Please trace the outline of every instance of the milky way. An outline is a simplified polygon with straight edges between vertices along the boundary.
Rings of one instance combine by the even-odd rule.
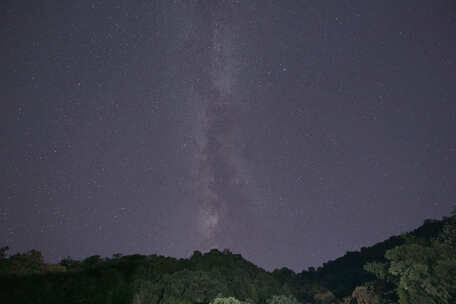
[[[191,135],[194,139],[195,147],[192,157],[192,188],[197,197],[198,213],[196,219],[197,231],[201,236],[201,242],[198,247],[203,250],[221,247],[231,248],[236,246],[236,240],[232,237],[237,234],[234,230],[242,229],[243,224],[240,218],[235,217],[240,214],[248,212],[248,207],[252,200],[246,180],[248,171],[242,158],[242,131],[239,127],[237,121],[239,116],[242,112],[242,105],[237,89],[237,77],[241,68],[239,53],[235,46],[238,44],[232,16],[237,5],[229,2],[219,3],[214,3],[208,6],[195,2],[190,9],[188,1],[186,9],[192,11],[199,18],[204,19],[200,23],[190,20],[196,23],[187,25],[195,31],[186,35],[189,43],[199,43],[192,38],[198,33],[207,33],[206,45],[198,45],[207,52],[207,68],[199,77],[207,81],[206,85],[199,87],[200,79],[189,93],[193,115],[192,121],[193,131]],[[203,10],[208,10],[206,14],[202,14]]]

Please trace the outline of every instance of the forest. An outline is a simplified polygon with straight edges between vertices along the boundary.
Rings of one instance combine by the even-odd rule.
[[[196,250],[188,260],[156,255],[127,255],[115,254],[109,258],[94,255],[81,260],[75,260],[69,257],[56,264],[45,263],[41,251],[34,250],[8,256],[8,247],[0,248],[0,303],[24,303],[71,304],[82,303],[105,304],[208,304],[237,304],[246,303],[285,304],[393,304],[447,304],[456,303],[456,209],[451,215],[440,220],[427,220],[419,228],[399,236],[395,236],[369,247],[363,247],[360,251],[348,252],[342,257],[325,263],[316,269],[311,267],[298,273],[286,268],[277,269],[271,272],[266,271],[227,249],[220,251],[216,249],[203,253]]]

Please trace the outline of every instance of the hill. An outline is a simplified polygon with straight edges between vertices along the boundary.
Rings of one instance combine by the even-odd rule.
[[[3,303],[21,303],[74,304],[79,303],[110,304],[172,304],[176,303],[195,304],[237,304],[244,303],[290,304],[305,303],[334,304],[429,303],[443,304],[452,303],[456,296],[456,215],[440,220],[428,220],[420,227],[401,236],[395,236],[359,251],[347,252],[344,256],[324,264],[316,270],[311,268],[298,274],[287,268],[278,269],[268,272],[228,250],[221,251],[214,249],[204,254],[196,250],[188,260],[156,255],[114,255],[110,259],[94,255],[81,261],[65,258],[58,264],[45,264],[41,252],[35,250],[10,256],[6,256],[7,247],[0,249],[0,298]]]

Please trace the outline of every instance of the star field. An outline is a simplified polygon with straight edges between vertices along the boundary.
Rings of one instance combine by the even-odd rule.
[[[456,7],[453,1],[336,1],[132,1],[77,1],[71,4],[48,0],[39,2],[7,1],[1,5],[0,34],[3,39],[0,51],[1,100],[0,107],[0,246],[11,246],[11,252],[39,249],[50,262],[70,255],[75,258],[99,255],[142,253],[188,257],[193,251],[227,247],[266,269],[285,266],[298,271],[417,227],[426,219],[447,216],[455,204],[456,158],[456,89],[453,82],[456,78]]]

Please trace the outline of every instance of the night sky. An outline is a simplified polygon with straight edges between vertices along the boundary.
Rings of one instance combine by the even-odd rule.
[[[93,255],[109,256],[118,252],[189,257],[193,251],[228,248],[264,268],[288,267],[299,271],[420,226],[425,219],[446,216],[455,205],[456,167],[456,2],[452,1],[224,1],[220,0],[54,1],[14,0],[0,3],[0,246],[10,246],[10,253],[35,249],[42,251],[47,261],[55,262],[68,255],[78,259]]]

